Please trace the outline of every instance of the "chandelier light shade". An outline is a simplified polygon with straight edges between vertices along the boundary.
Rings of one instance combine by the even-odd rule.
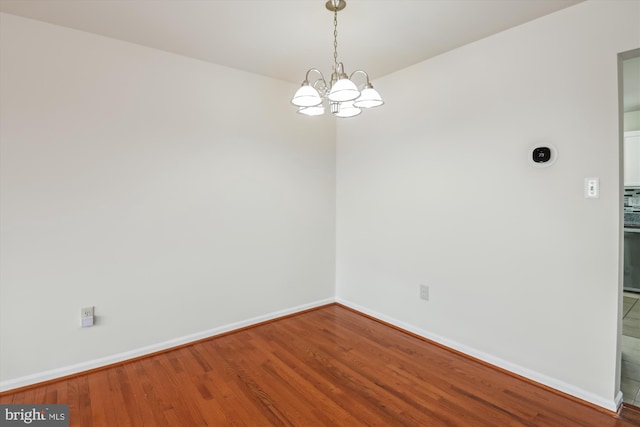
[[[306,107],[315,106],[321,103],[322,99],[320,95],[317,90],[307,84],[303,84],[296,92],[292,100],[293,104],[300,107]]]
[[[384,102],[369,80],[368,74],[361,70],[356,70],[349,77],[345,72],[343,63],[337,61],[337,12],[345,8],[346,0],[328,0],[325,7],[334,13],[334,59],[333,70],[329,83],[325,80],[324,76],[318,69],[312,68],[308,70],[301,86],[294,95],[291,101],[298,109],[298,113],[310,116],[323,115],[327,106],[334,116],[343,118],[356,116],[366,109],[381,106]],[[358,74],[364,75],[365,82],[359,87],[352,79]],[[317,79],[310,83],[310,75],[317,75]]]
[[[379,106],[384,103],[379,93],[370,84],[363,90],[362,90],[361,94],[354,103],[355,106],[361,108],[371,108]]]
[[[344,118],[353,117],[360,114],[362,110],[354,105],[354,101],[347,101],[340,103],[339,107],[333,116]]]
[[[345,77],[338,80],[332,84],[331,88],[327,97],[330,101],[337,102],[341,102],[352,101],[360,96],[360,92],[355,84],[349,79]]]
[[[323,115],[325,110],[323,105],[317,105],[316,106],[302,107],[299,108],[298,111],[301,115],[302,114],[309,116],[312,116]]]

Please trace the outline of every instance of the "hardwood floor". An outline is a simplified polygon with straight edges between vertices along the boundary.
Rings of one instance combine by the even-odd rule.
[[[50,404],[63,403],[70,405],[70,425],[83,427],[102,426],[212,426],[235,425],[262,426],[355,426],[359,425],[418,426],[638,426],[640,418],[633,412],[625,412],[619,417],[603,412],[494,369],[382,324],[338,305],[325,307],[117,366],[1,396],[0,403]]]

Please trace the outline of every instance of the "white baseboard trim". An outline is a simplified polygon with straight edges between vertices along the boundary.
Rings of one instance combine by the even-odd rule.
[[[623,395],[622,391],[618,391],[618,392],[615,398],[616,410],[616,412],[619,412],[623,404]]]
[[[345,306],[373,317],[452,349],[456,350],[487,363],[506,370],[541,384],[603,408],[616,413],[622,403],[622,393],[618,391],[618,394],[614,400],[609,400],[595,394],[559,380],[545,375],[467,346],[396,319],[341,298],[336,298],[336,302]]]
[[[72,365],[54,369],[0,382],[0,392],[3,392],[63,377],[122,362],[176,347],[186,344],[250,326],[325,305],[336,302],[333,297],[317,301],[251,318],[246,320],[191,334],[148,346]]]

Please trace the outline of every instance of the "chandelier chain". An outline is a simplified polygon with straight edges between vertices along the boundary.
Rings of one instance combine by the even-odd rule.
[[[334,10],[334,59],[334,71],[337,71],[338,67],[337,54],[337,45],[338,47],[337,40],[337,12],[338,12],[337,8],[335,9]]]

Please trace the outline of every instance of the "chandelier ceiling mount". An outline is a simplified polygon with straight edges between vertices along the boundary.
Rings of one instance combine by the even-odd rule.
[[[346,1],[344,0],[336,0],[338,1],[332,0],[328,0],[326,4],[325,5],[328,10],[332,12],[340,11],[346,7]]]

